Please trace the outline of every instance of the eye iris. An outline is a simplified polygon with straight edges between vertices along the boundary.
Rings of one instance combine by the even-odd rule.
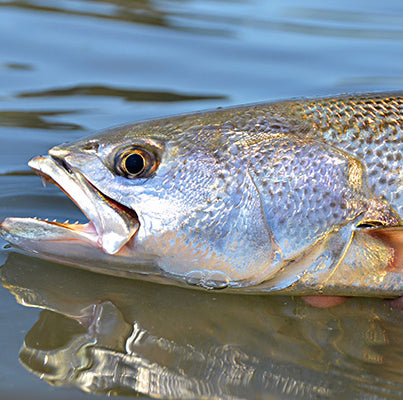
[[[126,157],[124,161],[124,165],[127,172],[132,175],[136,175],[142,172],[145,166],[145,161],[143,156],[137,153],[133,153]]]

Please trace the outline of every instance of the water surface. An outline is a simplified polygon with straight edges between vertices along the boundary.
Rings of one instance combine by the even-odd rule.
[[[337,93],[399,90],[403,85],[403,3],[391,1],[320,2],[316,0],[305,1],[227,0],[223,1],[181,0],[86,0],[0,0],[0,219],[6,216],[30,216],[84,219],[79,210],[55,187],[44,188],[27,167],[27,160],[54,145],[106,127],[164,115],[242,103],[302,96],[332,95]],[[1,332],[0,383],[3,398],[89,398],[80,392],[176,397],[303,398],[401,398],[403,394],[402,352],[403,316],[391,311],[384,301],[358,299],[332,310],[315,310],[304,305],[299,299],[258,296],[235,296],[199,292],[101,276],[40,261],[3,249],[0,253],[1,268],[0,313]]]

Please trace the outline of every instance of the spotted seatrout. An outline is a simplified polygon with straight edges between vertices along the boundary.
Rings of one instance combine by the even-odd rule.
[[[143,122],[108,130],[98,135],[50,149],[48,155],[34,157],[29,163],[30,167],[46,180],[59,185],[82,210],[89,220],[87,224],[79,225],[26,218],[6,218],[0,225],[1,235],[12,244],[40,256],[110,274],[210,288],[227,288],[242,292],[257,292],[381,296],[403,296],[403,187],[402,183],[403,125],[403,93],[345,96],[323,99],[286,101],[237,107]]]

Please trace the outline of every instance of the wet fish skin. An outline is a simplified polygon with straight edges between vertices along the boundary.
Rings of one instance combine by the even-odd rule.
[[[152,266],[149,272],[208,288],[228,287],[248,291],[377,295],[403,295],[403,286],[390,282],[385,287],[380,280],[365,281],[360,279],[368,270],[383,277],[391,264],[400,275],[400,265],[395,265],[397,249],[387,241],[377,240],[376,246],[383,248],[387,257],[372,257],[368,267],[351,252],[358,240],[365,254],[373,254],[374,240],[361,226],[372,225],[401,227],[403,211],[402,189],[403,119],[403,94],[390,93],[308,100],[297,100],[254,105],[154,120],[109,130],[102,134],[50,149],[49,156],[79,174],[102,194],[138,214],[139,228],[135,235],[127,240],[115,255],[108,257],[107,263],[123,264],[126,275],[137,271],[126,266],[146,261]],[[143,148],[155,155],[159,165],[153,175],[144,179],[129,179],[116,173],[116,154],[134,146]],[[13,236],[13,221],[2,222],[4,238],[21,247],[29,249],[35,240],[35,229],[28,230],[24,238]],[[45,255],[69,263],[68,256],[55,254],[47,246]],[[350,278],[338,276],[348,259]],[[35,243],[35,250],[41,252],[41,244]],[[98,262],[106,258],[100,251]],[[72,251],[75,244],[68,243]]]

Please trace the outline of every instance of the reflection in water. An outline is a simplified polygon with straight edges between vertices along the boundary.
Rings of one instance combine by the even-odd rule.
[[[196,100],[221,100],[226,99],[226,96],[220,95],[183,94],[164,91],[153,91],[135,90],[116,88],[101,86],[76,86],[74,87],[64,88],[22,93],[16,96],[21,98],[40,97],[53,97],[76,96],[90,96],[113,97],[117,97],[129,102],[174,102]]]
[[[14,70],[26,71],[30,71],[34,69],[33,68],[31,65],[23,63],[5,63],[7,64],[3,64],[5,68],[8,68]]]
[[[339,9],[326,5],[322,8],[296,7],[286,7],[279,16],[273,16],[273,5],[269,5],[260,12],[233,14],[230,1],[224,9],[220,7],[214,8],[204,7],[196,1],[186,1],[118,0],[92,0],[58,4],[51,0],[46,0],[39,2],[32,0],[12,0],[4,2],[0,2],[0,6],[15,7],[43,12],[53,12],[76,16],[102,18],[124,22],[149,25],[202,35],[210,35],[221,37],[233,38],[237,36],[240,26],[271,31],[288,32],[325,37],[342,37],[399,40],[403,38],[403,29],[391,29],[392,26],[401,26],[403,19],[394,13],[368,13],[357,5],[357,11]],[[235,6],[240,7],[248,5],[249,1],[237,1]],[[197,3],[193,10],[192,3]]]
[[[101,18],[123,22],[149,25],[205,35],[224,36],[230,36],[230,31],[226,29],[222,29],[219,24],[213,25],[210,22],[201,24],[195,23],[199,18],[197,14],[183,15],[178,12],[172,11],[172,2],[157,2],[146,0],[123,0],[119,1],[115,0],[92,0],[84,2],[72,2],[69,4],[63,3],[59,5],[52,0],[42,1],[39,5],[36,1],[24,0],[18,1],[13,0],[0,3],[0,7],[2,6],[15,7],[43,12],[52,12],[75,16]],[[163,3],[166,3],[164,10]]]
[[[82,129],[79,125],[72,123],[68,123],[53,121],[51,119],[62,115],[79,113],[79,111],[70,110],[58,111],[17,111],[10,110],[6,111],[0,111],[0,126],[14,127],[13,126],[18,127],[53,130],[78,130]]]
[[[24,305],[43,308],[39,320],[26,335],[20,354],[20,361],[29,370],[53,385],[74,385],[88,392],[115,394],[144,394],[153,397],[193,398],[203,396],[210,398],[262,398],[400,398],[403,393],[403,339],[399,333],[403,327],[401,315],[389,309],[385,301],[357,299],[334,309],[324,310],[311,308],[300,301],[285,297],[241,296],[202,292],[98,275],[10,253],[7,262],[0,271],[1,283]]]
[[[105,97],[111,98],[115,97],[128,102],[174,102],[204,100],[224,100],[228,97],[221,95],[184,94],[172,92],[152,90],[148,91],[100,86],[83,85],[79,86],[65,88],[26,92],[16,95],[17,98],[39,98],[43,97],[52,98],[59,98],[78,96],[82,97],[87,96],[92,96],[100,98]],[[61,122],[52,119],[66,115],[84,113],[84,109],[79,110],[57,110],[47,111],[43,110],[33,111],[18,111],[12,110],[4,111],[0,111],[0,126],[13,127],[53,130],[83,130],[82,126],[73,123]]]

